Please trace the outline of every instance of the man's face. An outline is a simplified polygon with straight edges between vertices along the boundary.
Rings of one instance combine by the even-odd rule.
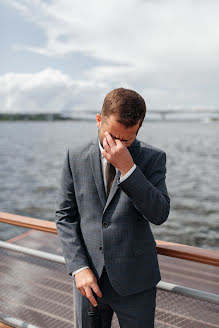
[[[108,131],[111,136],[115,139],[119,139],[123,144],[124,146],[128,147],[132,144],[136,137],[139,129],[139,123],[131,127],[126,127],[120,123],[116,121],[116,115],[112,115],[108,118],[104,119],[104,122],[102,119],[101,115],[98,113],[96,116],[97,121],[97,125],[99,128],[99,132],[98,132],[101,145],[103,148],[103,140],[105,136],[105,131]]]

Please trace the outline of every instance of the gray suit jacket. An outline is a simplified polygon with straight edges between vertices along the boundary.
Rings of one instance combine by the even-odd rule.
[[[161,279],[156,248],[156,243],[149,222],[159,225],[167,220],[170,209],[170,201],[165,183],[166,175],[166,153],[160,149],[141,141],[136,138],[128,149],[137,167],[131,175],[123,181],[119,182],[120,171],[118,171],[113,182],[108,199],[106,196],[103,179],[101,164],[100,151],[98,143],[98,136],[86,145],[69,147],[66,153],[62,169],[59,188],[57,193],[55,219],[58,235],[60,239],[68,273],[72,276],[72,271],[84,266],[89,266],[98,280],[105,264],[112,286],[119,294],[124,296],[139,292],[156,285]]]

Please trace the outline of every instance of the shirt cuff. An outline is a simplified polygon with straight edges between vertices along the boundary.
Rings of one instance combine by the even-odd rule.
[[[83,266],[85,267],[82,267],[72,272],[72,275],[74,275],[80,271],[86,268],[90,268],[87,266]]]
[[[136,168],[136,164],[134,164],[132,168],[123,176],[121,176],[118,178],[119,182],[121,182],[130,176],[135,169]]]

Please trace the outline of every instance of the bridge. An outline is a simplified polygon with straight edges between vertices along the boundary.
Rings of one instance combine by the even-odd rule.
[[[153,118],[157,120],[166,120],[171,117],[175,116],[176,119],[182,119],[184,115],[184,119],[191,119],[200,120],[204,119],[215,120],[219,120],[219,109],[209,109],[205,108],[207,109],[193,109],[195,110],[189,109],[191,110],[185,109],[169,109],[165,110],[157,109],[147,109],[146,116],[149,120],[153,120]],[[69,118],[69,116],[73,118],[74,119],[95,120],[95,118],[96,114],[101,112],[101,110],[91,110],[87,111],[81,110],[79,111],[73,111],[70,113],[69,111],[65,113],[63,112],[63,116],[67,115]]]

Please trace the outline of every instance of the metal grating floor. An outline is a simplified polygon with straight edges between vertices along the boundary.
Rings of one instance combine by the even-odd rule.
[[[72,278],[67,274],[65,265],[38,258],[17,252],[0,248],[0,311],[8,315],[32,324],[41,328],[73,328],[73,285]],[[218,327],[219,317],[219,309],[217,305],[185,296],[157,289],[157,303],[155,319],[155,328],[162,328],[178,327],[185,328],[212,328]],[[113,328],[119,327],[118,318],[114,312],[112,324]]]
[[[73,285],[72,278],[67,275],[65,265],[52,262],[47,260],[41,259],[28,255],[0,248],[0,311],[3,313],[39,327],[46,328],[73,328]],[[116,315],[114,313],[113,320],[113,327],[119,327]]]

